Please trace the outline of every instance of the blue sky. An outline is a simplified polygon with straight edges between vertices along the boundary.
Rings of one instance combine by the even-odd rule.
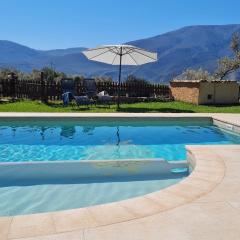
[[[135,0],[0,0],[0,39],[14,41],[38,49],[43,49],[64,48],[81,46],[92,47],[96,45],[122,43],[133,40],[149,37],[173,30],[184,26],[202,24],[225,24],[240,23],[240,0]]]

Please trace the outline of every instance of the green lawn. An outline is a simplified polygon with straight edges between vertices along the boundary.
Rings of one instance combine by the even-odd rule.
[[[159,112],[188,113],[197,113],[201,112],[205,113],[209,112],[216,113],[240,113],[240,105],[228,106],[197,106],[192,104],[179,102],[152,102],[148,103],[142,103],[126,104],[122,104],[119,112]],[[37,101],[19,101],[21,102],[8,103],[4,103],[0,104],[0,112],[116,112],[116,105],[111,105],[110,108],[107,106],[98,106],[92,105],[89,109],[83,106],[79,107],[79,108],[75,106],[63,107],[61,102],[51,102],[48,104],[44,104]]]

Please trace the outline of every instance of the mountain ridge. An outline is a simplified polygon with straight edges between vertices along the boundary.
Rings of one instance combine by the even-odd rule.
[[[174,76],[179,74],[184,70],[188,68],[204,68],[212,73],[217,66],[217,60],[221,57],[231,55],[230,44],[232,34],[236,32],[240,33],[240,24],[231,24],[227,25],[204,25],[188,26],[152,37],[137,40],[126,43],[150,50],[158,53],[158,61],[154,63],[148,64],[138,67],[123,67],[123,76],[131,74],[156,82],[168,82]],[[68,74],[80,74],[89,77],[99,75],[106,75],[117,79],[118,67],[88,60],[81,52],[87,48],[81,47],[77,47],[64,49],[38,50],[7,40],[0,40],[0,67],[9,67],[16,68],[23,71],[28,72],[34,69],[39,69],[45,66],[53,65],[56,70],[65,72]]]

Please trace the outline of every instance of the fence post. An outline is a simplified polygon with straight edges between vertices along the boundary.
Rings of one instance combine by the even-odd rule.
[[[43,72],[40,73],[41,83],[41,102],[46,103],[47,103],[47,98],[45,89],[45,85],[44,74]]]
[[[8,76],[8,77],[10,81],[10,94],[13,101],[15,100],[16,92],[16,88],[15,90],[16,86],[16,83],[17,77],[15,73],[13,72],[11,72]]]

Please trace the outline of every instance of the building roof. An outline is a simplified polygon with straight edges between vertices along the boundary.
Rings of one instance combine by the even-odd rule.
[[[218,79],[209,81],[205,80],[181,80],[175,79],[170,82],[190,82],[194,83],[207,82],[214,82],[225,83],[229,82],[227,83],[238,82],[235,80],[220,80]]]

